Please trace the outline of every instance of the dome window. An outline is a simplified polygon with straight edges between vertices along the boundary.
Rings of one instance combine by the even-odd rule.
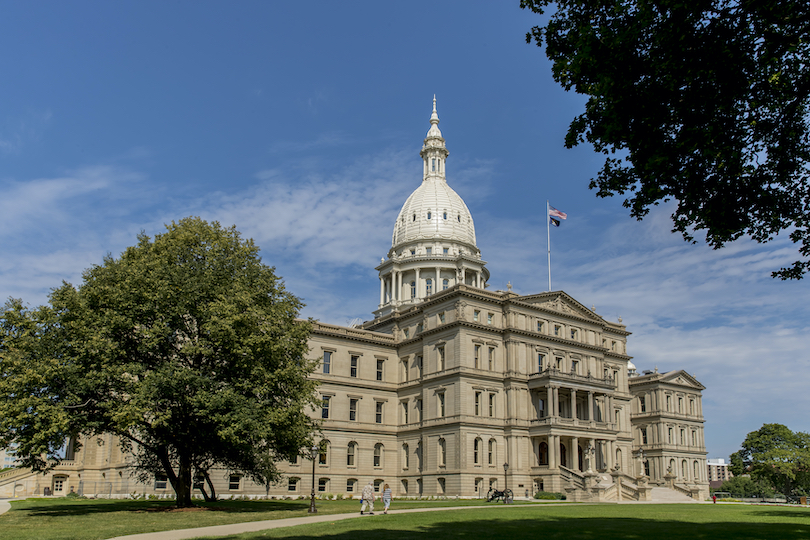
[[[432,159],[432,171],[436,171],[436,158]]]
[[[457,217],[459,223],[461,222],[461,218],[460,213]]]
[[[416,283],[417,282],[413,281],[411,283],[411,299],[416,298]]]
[[[433,290],[433,283],[432,279],[428,278],[426,281],[426,295],[431,295]]]
[[[415,257],[416,251],[415,249],[411,249],[410,252],[410,253],[413,257],[414,255]]]
[[[427,219],[430,220],[432,216],[431,212],[429,210],[427,214]]]
[[[413,216],[413,220],[415,223],[416,219],[416,215],[414,212]]]
[[[443,219],[447,220],[447,213],[446,210],[443,214]]]

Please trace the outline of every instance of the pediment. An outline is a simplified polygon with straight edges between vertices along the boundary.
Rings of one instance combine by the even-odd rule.
[[[661,382],[663,382],[696,389],[701,390],[705,389],[705,387],[691,375],[685,371],[681,370],[677,370],[665,373],[661,379]]]
[[[515,298],[519,302],[532,305],[539,308],[560,313],[564,315],[572,316],[600,323],[605,322],[602,318],[564,292],[553,292]]]

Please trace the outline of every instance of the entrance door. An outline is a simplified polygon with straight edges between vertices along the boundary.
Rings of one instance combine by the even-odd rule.
[[[53,494],[56,496],[64,495],[64,491],[65,487],[66,479],[65,477],[54,477],[53,482]]]

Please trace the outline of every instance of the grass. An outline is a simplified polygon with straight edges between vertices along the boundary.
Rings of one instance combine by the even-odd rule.
[[[300,526],[248,534],[219,537],[218,540],[250,540],[275,538],[293,540],[324,538],[331,540],[399,540],[412,538],[509,540],[532,539],[588,540],[641,539],[684,540],[807,540],[810,536],[810,510],[803,508],[769,507],[738,505],[574,505],[568,506],[525,506],[381,516]]]
[[[794,540],[810,538],[810,508],[733,505],[581,505],[550,506],[543,504],[516,504],[512,506],[486,506],[482,508],[368,517],[307,525],[218,538],[222,540],[254,540],[262,538],[354,540],[425,538],[449,538],[507,540],[529,539],[600,540],[623,539],[688,540]],[[308,501],[221,501],[194,511],[170,511],[172,502],[162,501],[122,501],[67,499],[31,499],[12,502],[12,510],[0,518],[0,539],[9,540],[98,540],[126,534],[271,519],[307,516]],[[319,515],[359,512],[359,501],[320,501],[318,505]],[[395,501],[391,508],[441,507],[469,505],[481,505],[480,501]]]
[[[127,534],[131,534],[255,521],[308,516],[309,500],[271,501],[220,501],[213,503],[197,502],[198,508],[182,511],[173,508],[173,501],[83,499],[79,498],[51,498],[11,501],[12,509],[0,517],[0,540],[99,540]],[[339,501],[317,501],[319,515],[359,512],[360,501],[343,500]],[[398,508],[441,507],[486,504],[481,501],[467,500],[446,500],[442,501],[395,501]]]

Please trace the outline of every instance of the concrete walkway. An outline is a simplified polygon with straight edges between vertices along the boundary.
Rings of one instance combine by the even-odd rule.
[[[386,516],[381,511],[372,516],[360,516],[359,512],[326,515],[320,514],[304,517],[241,523],[215,526],[119,536],[108,540],[183,540],[202,537],[224,536],[284,527],[296,526],[312,523],[331,522],[353,518],[378,519],[384,520]],[[461,506],[455,507],[421,508],[398,510],[390,510],[388,515],[395,514],[455,510],[480,510],[481,506]],[[518,505],[496,505],[487,508],[526,508],[526,506]],[[542,506],[556,505],[547,503]]]
[[[6,500],[0,500],[0,515],[4,514],[4,513],[9,511],[11,508],[10,503]]]

